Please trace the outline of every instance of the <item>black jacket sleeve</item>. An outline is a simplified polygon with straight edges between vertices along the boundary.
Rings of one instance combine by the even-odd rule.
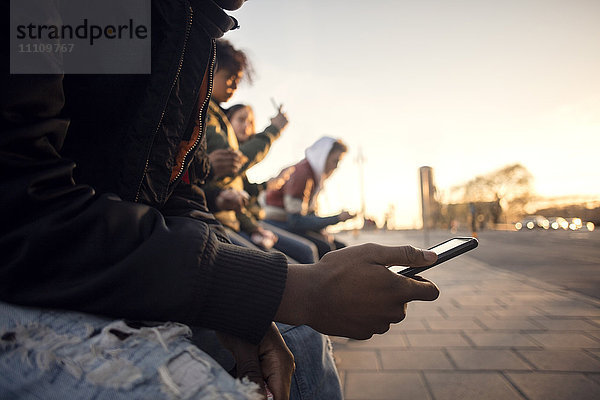
[[[146,205],[123,201],[114,194],[97,195],[90,186],[74,183],[72,176],[74,163],[61,157],[59,152],[68,128],[68,121],[57,117],[64,101],[60,76],[4,76],[2,81],[0,149],[0,300],[23,305],[69,309],[121,318],[152,320],[172,320],[228,332],[255,342],[259,341],[272,320],[281,299],[287,272],[284,255],[248,250],[226,243],[208,222],[192,212],[194,205],[174,204],[167,214]]]

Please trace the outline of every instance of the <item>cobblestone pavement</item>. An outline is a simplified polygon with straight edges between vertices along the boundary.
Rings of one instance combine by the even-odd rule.
[[[377,335],[365,342],[333,337],[335,356],[342,380],[346,400],[390,400],[394,399],[473,400],[491,399],[574,400],[600,399],[600,301],[517,273],[501,270],[465,255],[447,263],[446,268],[438,267],[427,272],[425,276],[440,286],[441,297],[433,303],[417,302],[409,304],[407,318],[384,335]],[[344,237],[349,242],[365,242],[365,235],[358,238]],[[386,244],[381,237],[366,237],[370,241]],[[385,236],[395,243],[402,243],[397,237]]]

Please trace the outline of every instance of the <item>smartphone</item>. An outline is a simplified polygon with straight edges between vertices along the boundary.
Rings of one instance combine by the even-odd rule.
[[[478,246],[478,242],[476,238],[470,237],[454,237],[427,249],[435,252],[438,257],[437,261],[432,265],[420,267],[390,267],[391,270],[407,277],[412,277],[426,270],[475,248]]]
[[[282,105],[277,103],[273,97],[270,98],[272,104],[276,111],[281,112]]]

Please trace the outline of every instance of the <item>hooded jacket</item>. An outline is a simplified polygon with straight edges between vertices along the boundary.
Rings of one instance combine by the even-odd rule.
[[[323,183],[327,158],[336,140],[330,137],[322,137],[305,150],[305,158],[294,166],[294,170],[289,179],[279,190],[267,190],[265,201],[265,215],[266,220],[286,221],[291,229],[296,231],[311,230],[319,230],[340,222],[338,215],[326,217],[316,217],[318,195]]]
[[[0,114],[0,300],[23,305],[69,309],[120,318],[163,321],[171,320],[232,333],[255,343],[259,342],[279,307],[288,268],[283,255],[250,250],[230,245],[206,207],[203,191],[180,181],[194,153],[205,154],[204,118],[210,94],[214,60],[214,39],[234,26],[234,20],[222,11],[221,5],[239,6],[240,1],[160,0],[152,2],[152,75],[80,75],[63,77],[59,75],[9,75],[6,61],[2,75]]]

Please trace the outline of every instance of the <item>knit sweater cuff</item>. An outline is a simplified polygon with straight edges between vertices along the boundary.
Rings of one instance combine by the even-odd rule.
[[[282,298],[287,276],[287,260],[282,253],[261,251],[218,242],[211,242],[215,244],[214,254],[212,279],[209,283],[206,301],[201,318],[205,325],[219,331],[226,332],[245,339],[256,344],[260,342],[276,313]]]

